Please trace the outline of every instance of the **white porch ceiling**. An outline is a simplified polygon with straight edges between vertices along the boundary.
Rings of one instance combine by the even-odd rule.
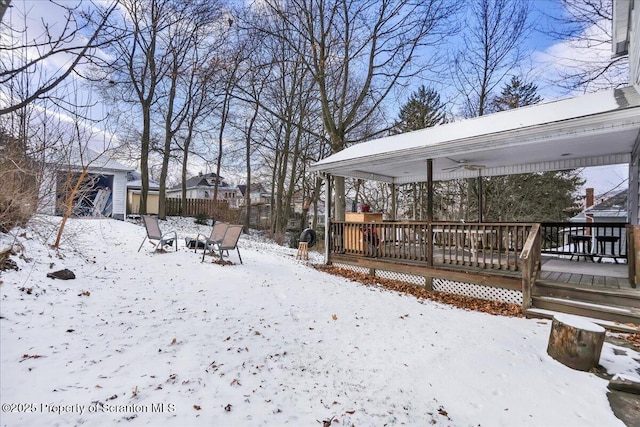
[[[481,174],[485,176],[501,175],[628,163],[635,143],[640,136],[640,94],[633,86],[498,113],[358,144],[326,158],[312,166],[311,170],[335,175],[391,182],[400,184],[427,180],[426,165],[427,159],[433,159],[434,180],[443,180],[478,176],[478,171],[465,169],[447,170],[462,161],[474,165],[482,165]]]

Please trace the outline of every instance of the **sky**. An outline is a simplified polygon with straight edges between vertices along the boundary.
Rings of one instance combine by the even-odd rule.
[[[179,246],[178,252],[156,253],[148,242],[137,252],[145,233],[142,225],[109,219],[68,219],[60,253],[47,246],[61,218],[36,217],[27,229],[14,230],[21,243],[14,258],[20,270],[2,272],[0,291],[0,426],[205,426],[321,426],[326,419],[334,426],[431,425],[440,426],[625,427],[613,414],[607,398],[608,381],[592,373],[573,370],[552,359],[546,351],[551,328],[550,320],[506,317],[465,310],[333,276],[295,259],[295,249],[279,246],[255,234],[240,238],[241,264],[235,251],[230,251],[231,266],[216,264],[185,248],[184,238],[210,233],[210,227],[195,225],[192,218],[173,217],[161,222],[161,231],[177,230]],[[610,374],[638,380],[640,352],[605,341],[599,363]],[[46,274],[68,267],[77,277],[66,282],[47,278]],[[13,236],[0,234],[0,251],[12,242]],[[323,262],[320,254],[311,250],[311,262]]]
[[[538,86],[538,91],[545,101],[561,98],[565,98],[572,95],[566,91],[548,82],[558,77],[556,67],[562,65],[558,57],[571,57],[575,55],[574,50],[566,44],[553,39],[543,31],[532,31],[525,44],[532,52],[523,65],[523,73],[533,79]],[[8,10],[7,15],[15,20],[20,18],[19,10],[28,11],[26,22],[28,35],[41,33],[42,29],[41,23],[45,22],[52,26],[53,33],[60,30],[63,23],[64,14],[60,8],[45,0],[13,0],[13,7]],[[626,164],[605,167],[585,169],[583,176],[587,181],[584,187],[593,187],[598,194],[604,193],[624,182],[628,176]],[[558,0],[532,0],[532,19],[543,26],[549,24],[546,14],[555,15],[562,13]],[[191,169],[194,174],[201,171],[206,172],[206,164],[192,156],[194,163]],[[242,174],[238,174],[233,168],[222,174],[233,180],[242,181]],[[56,58],[49,63],[52,71],[64,66],[64,59]],[[106,110],[103,104],[99,103],[92,109],[95,116],[103,116]],[[75,93],[85,93],[86,99],[93,101],[97,100],[97,96],[79,90]],[[12,27],[21,28],[24,22],[12,22]],[[72,5],[77,3],[69,1],[64,4]],[[99,137],[99,141],[104,141],[105,137]]]

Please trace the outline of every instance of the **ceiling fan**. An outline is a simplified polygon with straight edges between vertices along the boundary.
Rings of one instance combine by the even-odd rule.
[[[463,159],[459,160],[452,159],[447,157],[447,159],[453,162],[458,163],[454,166],[441,169],[444,171],[452,171],[456,170],[463,169],[474,171],[479,171],[487,166],[480,164],[475,164],[471,163],[467,160]]]

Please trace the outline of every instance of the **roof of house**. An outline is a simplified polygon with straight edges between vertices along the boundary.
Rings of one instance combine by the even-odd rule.
[[[604,217],[621,217],[627,215],[627,205],[628,191],[625,189],[605,199],[601,202],[590,207],[585,210],[586,213],[593,216]]]
[[[602,200],[594,205],[584,210],[570,219],[573,221],[585,221],[587,217],[610,218],[626,218],[628,213],[627,201],[628,195],[628,190],[625,189],[608,197],[599,196]]]
[[[219,182],[219,188],[225,188],[231,186],[223,180],[223,177],[219,177],[214,173],[209,173],[207,174],[201,174],[188,178],[186,182],[186,189],[201,187],[205,187],[214,188],[217,179]],[[181,190],[181,184],[178,184],[170,188],[170,190]]]
[[[84,147],[81,152],[78,148],[73,148],[68,152],[64,150],[57,151],[48,157],[47,162],[54,165],[60,164],[64,166],[81,167],[87,164],[90,172],[93,169],[99,169],[117,171],[133,171],[135,168],[125,165],[113,159],[113,155],[108,152],[98,152],[88,147]]]
[[[252,183],[251,186],[251,192],[261,192],[261,193],[265,192],[264,187],[261,183]],[[247,186],[245,184],[241,184],[237,186],[243,196],[246,195],[246,190]]]
[[[127,185],[127,188],[135,189],[139,189],[142,187],[142,183],[141,179],[135,179],[137,180],[132,180],[127,182],[126,187]],[[152,180],[149,180],[149,189],[152,190],[158,190],[160,186],[158,185],[160,184]]]
[[[628,163],[640,128],[640,95],[635,87],[631,86],[547,103],[524,107],[383,138],[354,145],[323,159],[310,167],[310,171],[400,184],[427,180],[427,160],[432,159],[434,180],[477,177],[479,167],[483,176],[491,176],[612,164]],[[481,165],[475,168],[466,166]]]

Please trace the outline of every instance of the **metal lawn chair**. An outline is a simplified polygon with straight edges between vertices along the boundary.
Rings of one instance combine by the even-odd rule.
[[[223,260],[223,251],[227,251],[227,256],[229,256],[229,250],[236,249],[239,257],[240,262],[242,265],[242,261],[238,246],[238,241],[243,229],[243,225],[228,225],[227,229],[221,242],[210,244],[212,245],[205,245],[205,250],[203,254],[202,262],[208,249],[212,254],[214,251],[218,252],[220,257],[221,261]]]
[[[141,244],[138,250],[138,253],[147,239],[150,241],[156,240],[158,241],[154,249],[154,253],[159,248],[163,248],[166,246],[173,246],[175,241],[175,248],[176,252],[178,248],[177,238],[177,234],[175,231],[171,231],[164,233],[161,232],[158,219],[155,217],[144,215],[142,217],[146,230],[146,235]]]
[[[207,252],[206,251],[206,247],[217,243],[221,243],[224,237],[226,232],[229,225],[228,223],[216,221],[213,226],[210,236],[208,237],[202,234],[198,234],[196,238],[195,244],[194,253],[196,252],[201,242],[202,244],[203,252]],[[200,239],[202,236],[203,240]]]

